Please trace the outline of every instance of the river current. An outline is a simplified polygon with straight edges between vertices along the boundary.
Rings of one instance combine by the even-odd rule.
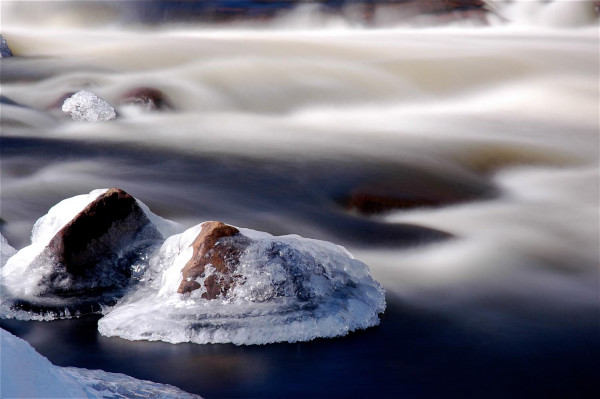
[[[2,95],[21,105],[2,104],[0,232],[17,249],[28,244],[33,223],[58,201],[99,188],[120,187],[146,203],[154,213],[187,226],[211,219],[276,234],[298,234],[339,243],[369,266],[372,276],[386,288],[388,306],[379,326],[338,339],[262,346],[205,345],[132,342],[98,335],[95,317],[47,322],[0,321],[0,326],[22,337],[56,364],[117,372],[172,385],[208,397],[360,397],[378,393],[383,397],[576,397],[599,392],[596,372],[600,366],[599,257],[599,26],[564,29],[526,26],[358,29],[337,25],[308,29],[215,28],[207,25],[89,26],[77,21],[41,23],[3,17],[2,33],[17,56],[1,60]],[[118,119],[101,123],[74,122],[60,111],[61,98],[82,88],[93,92],[118,108]],[[121,103],[124,93],[143,86],[161,90],[169,99],[174,109],[154,112]],[[351,205],[358,192],[404,199],[403,206],[371,214]]]

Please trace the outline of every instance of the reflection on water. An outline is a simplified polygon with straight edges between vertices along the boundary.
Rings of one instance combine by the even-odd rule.
[[[479,396],[488,397],[575,396],[575,389],[597,393],[599,315],[598,227],[599,35],[595,25],[568,30],[526,27],[354,30],[273,30],[211,29],[194,26],[92,28],[71,19],[68,29],[53,19],[34,30],[22,19],[4,20],[3,33],[19,57],[2,60],[2,94],[21,106],[2,104],[1,232],[14,247],[26,246],[33,222],[61,199],[103,187],[119,186],[148,204],[155,213],[188,225],[215,219],[276,234],[294,233],[341,243],[365,263],[390,294],[381,326],[340,339],[261,347],[178,345],[121,341],[98,336],[95,318],[47,323],[1,320],[1,326],[17,333],[57,364],[103,369],[167,383],[209,397],[339,397],[380,393],[385,397]],[[67,94],[85,87],[116,106],[120,118],[107,123],[79,124],[62,115],[55,104]],[[174,110],[152,112],[124,103],[124,93],[139,87],[157,88],[172,102]],[[362,212],[357,200],[378,202],[384,213]],[[545,25],[560,6],[547,5],[539,23]]]

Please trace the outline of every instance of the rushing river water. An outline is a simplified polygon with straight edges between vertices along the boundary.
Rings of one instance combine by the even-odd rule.
[[[599,257],[599,26],[565,29],[514,27],[361,30],[343,28],[300,30],[217,29],[187,25],[126,29],[121,26],[85,28],[80,24],[29,26],[3,18],[3,33],[17,57],[1,60],[2,95],[21,105],[2,104],[0,231],[16,249],[28,245],[32,224],[59,200],[103,187],[120,187],[146,203],[156,214],[189,226],[210,219],[278,234],[298,234],[341,244],[370,267],[372,276],[386,287],[388,306],[379,326],[338,339],[262,346],[205,345],[132,342],[98,335],[95,317],[49,322],[0,321],[0,326],[19,335],[56,364],[101,369],[174,385],[209,398],[248,397],[582,397],[600,393],[596,372],[600,366]],[[61,98],[82,88],[92,91],[116,107],[120,117],[104,123],[74,122],[60,111]],[[174,109],[152,112],[122,102],[123,94],[138,87],[155,87],[168,97]],[[348,205],[357,192],[403,199],[403,208],[372,214]]]

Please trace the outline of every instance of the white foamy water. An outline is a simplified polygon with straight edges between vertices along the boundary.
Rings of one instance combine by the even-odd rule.
[[[599,34],[597,20],[589,18],[589,2],[551,2],[516,2],[499,11],[516,22],[483,28],[462,28],[353,30],[339,25],[332,29],[296,30],[215,29],[202,26],[90,27],[76,20],[52,21],[32,31],[18,20],[4,20],[3,34],[19,58],[4,60],[2,94],[32,110],[3,105],[3,138],[71,140],[84,145],[131,145],[135,148],[171,151],[166,159],[215,155],[228,160],[249,159],[271,162],[275,169],[281,161],[323,161],[322,176],[328,176],[327,162],[342,161],[357,165],[370,162],[399,166],[383,174],[391,180],[403,164],[441,175],[457,172],[487,180],[499,190],[496,198],[436,208],[408,209],[369,219],[383,226],[412,223],[453,233],[455,240],[411,248],[349,248],[387,289],[413,305],[462,311],[468,305],[511,315],[514,309],[502,306],[503,300],[532,305],[521,308],[536,314],[587,312],[598,305],[598,230]],[[289,214],[285,204],[257,210],[255,202],[245,200],[252,195],[271,197],[270,182],[254,187],[230,187],[231,200],[207,189],[226,184],[211,176],[181,181],[167,161],[133,170],[106,157],[55,160],[28,170],[37,157],[13,155],[2,163],[2,217],[7,222],[2,230],[12,243],[21,242],[41,209],[61,198],[115,181],[148,194],[166,212],[181,210],[178,215],[205,207],[235,214],[239,221],[274,220],[286,234],[301,229],[338,241],[323,225],[354,216],[323,200],[329,219],[315,220],[313,213],[300,208]],[[116,107],[121,117],[106,124],[77,124],[53,112],[39,114],[66,94],[86,87]],[[154,86],[170,98],[176,110],[170,112],[139,112],[122,104],[122,96],[132,88]],[[253,173],[251,164],[240,168],[240,173]],[[163,168],[172,173],[153,178]],[[561,21],[576,27],[563,30]]]

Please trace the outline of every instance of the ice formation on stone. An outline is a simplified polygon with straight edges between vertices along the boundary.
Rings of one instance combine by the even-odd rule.
[[[2,371],[0,378],[1,397],[44,398],[145,398],[183,399],[192,398],[200,399],[199,396],[190,394],[170,385],[160,384],[136,379],[127,375],[72,367],[59,367],[52,364],[49,360],[38,353],[25,341],[0,328],[0,347],[2,351],[0,367]]]
[[[109,103],[90,92],[85,90],[82,90],[77,92],[63,102],[62,111],[70,113],[73,119],[77,121],[85,121],[92,122],[105,121],[116,118],[116,114],[114,108]]]
[[[53,259],[44,256],[45,249],[54,236],[77,215],[96,199],[108,191],[107,189],[99,189],[86,194],[77,196],[63,200],[51,208],[46,215],[37,220],[32,231],[31,244],[10,257],[0,271],[1,280],[0,301],[0,317],[15,317],[21,319],[52,319],[58,317],[68,317],[73,316],[67,308],[69,304],[78,305],[77,301],[81,301],[81,295],[73,298],[58,298],[46,293],[48,286],[45,279],[54,272],[57,266]],[[163,238],[171,235],[180,230],[177,224],[161,218],[151,212],[146,205],[136,199],[138,205],[152,224]],[[136,278],[142,275],[147,263],[145,259],[146,254],[140,254],[139,259],[130,266]],[[41,304],[38,312],[23,311],[13,306],[15,300]],[[43,307],[63,310],[59,316],[56,312],[44,312]],[[160,246],[162,240],[155,240],[155,245]],[[2,249],[4,255],[5,247],[3,242]]]
[[[332,337],[344,335],[351,331],[377,325],[379,321],[378,314],[385,310],[385,290],[370,276],[367,266],[354,258],[342,247],[327,242],[304,238],[294,235],[276,237],[266,233],[240,228],[240,234],[248,238],[234,275],[235,281],[225,297],[209,300],[202,298],[202,289],[186,294],[176,293],[182,279],[181,270],[192,255],[191,245],[203,226],[198,224],[181,234],[169,237],[152,259],[144,277],[145,283],[139,285],[127,295],[99,321],[99,331],[105,336],[117,336],[131,340],[160,340],[173,343],[185,342],[206,343],[261,344],[286,341],[291,342],[306,341],[319,337]],[[203,280],[215,272],[208,266],[207,273],[198,279]]]

